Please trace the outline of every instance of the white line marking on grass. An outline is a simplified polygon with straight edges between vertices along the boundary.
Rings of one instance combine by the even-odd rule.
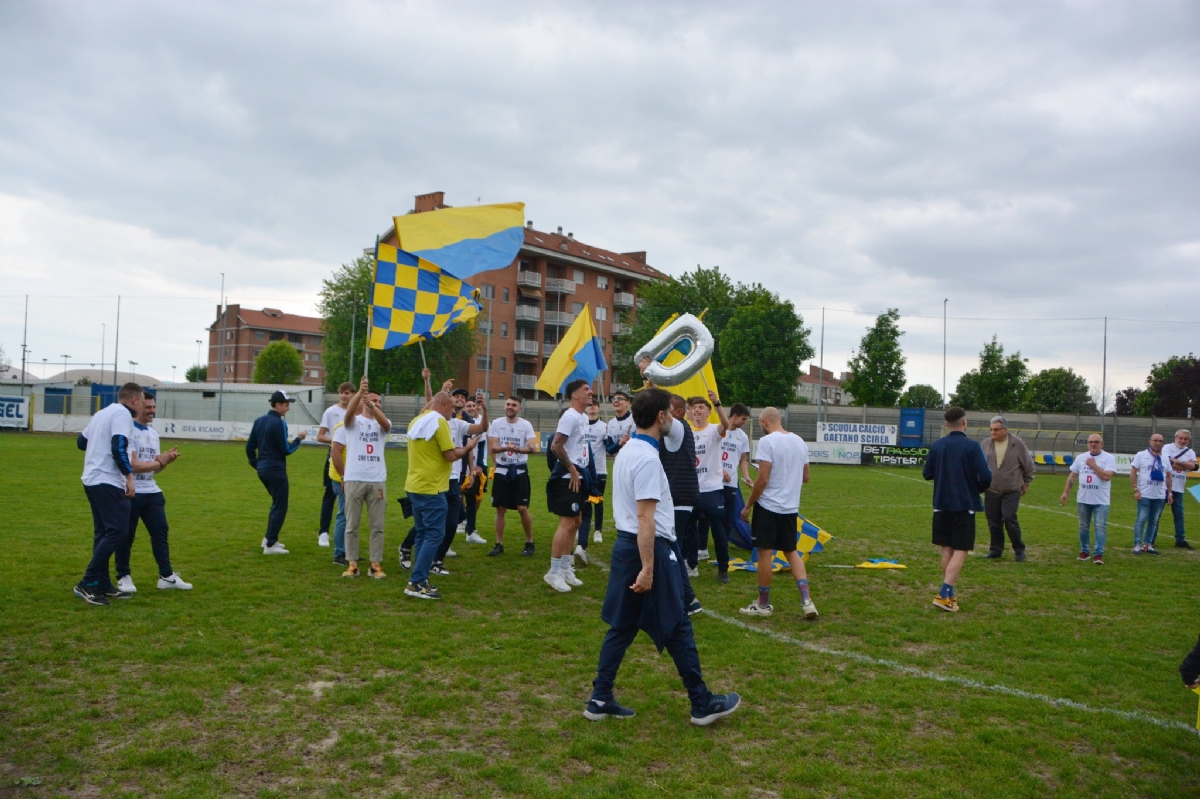
[[[1062,707],[1085,712],[1113,716],[1132,721],[1140,721],[1169,730],[1180,730],[1195,734],[1197,730],[1192,725],[1174,720],[1164,719],[1138,711],[1128,711],[1103,707],[1095,707],[1072,700],[1052,697],[998,684],[991,684],[956,676],[936,673],[894,661],[853,652],[837,650],[797,639],[775,631],[751,625],[705,608],[702,613],[741,629],[759,634],[816,653],[872,666],[882,667],[912,677],[1041,702],[1057,707]]]
[[[1063,510],[1034,505],[1026,503],[1022,503],[1021,507],[1028,508],[1070,517],[1077,519],[1077,515]],[[932,486],[932,482],[884,471],[883,474],[900,479],[908,480]],[[1110,521],[1107,526],[1130,530],[1134,529],[1132,527],[1115,523]]]

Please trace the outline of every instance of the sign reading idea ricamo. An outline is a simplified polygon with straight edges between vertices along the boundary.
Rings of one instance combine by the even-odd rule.
[[[817,425],[817,444],[859,444],[896,445],[898,438],[898,425],[858,423],[850,422],[822,422]]]
[[[928,447],[903,447],[883,445],[861,445],[861,465],[916,466],[924,466],[929,452]]]

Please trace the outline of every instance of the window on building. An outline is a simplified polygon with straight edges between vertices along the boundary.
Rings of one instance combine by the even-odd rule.
[[[261,349],[253,349],[252,352],[252,357],[257,358],[258,356],[262,351]]]
[[[254,336],[256,340],[262,340],[266,339],[266,332],[261,330],[254,331]]]
[[[584,284],[585,280],[584,271],[577,269],[575,269],[573,275],[574,282],[581,285]]]
[[[309,336],[309,346],[320,346],[322,342],[321,337],[317,336]]]
[[[321,357],[319,353],[311,353],[311,361],[316,363],[320,363],[320,357]]]
[[[302,346],[304,342],[304,338],[302,335],[294,333],[289,333],[287,337],[289,342],[298,345]]]
[[[506,372],[506,357],[499,357],[499,372]]]
[[[506,287],[502,291],[502,302],[506,303],[510,302],[510,289]]]
[[[280,340],[284,338],[284,334],[280,332],[276,331],[271,331],[268,335],[270,341],[275,341]]]
[[[481,294],[484,299],[494,299],[495,291],[495,286],[490,284],[480,284]]]
[[[600,274],[597,278],[597,287],[603,290],[608,288],[609,282],[609,277]]]
[[[595,310],[595,319],[599,321],[607,321],[607,311],[606,307],[602,305],[598,305]]]
[[[576,315],[580,314],[583,310],[584,304],[579,302],[572,302],[572,313]]]
[[[501,322],[501,332],[500,334],[502,338],[508,338],[509,333],[508,322]]]
[[[477,369],[483,371],[491,371],[491,356],[486,355],[477,356]]]
[[[319,378],[320,374],[318,370],[310,370],[308,375],[312,378]]]
[[[233,339],[234,335],[233,331],[226,331],[226,341],[231,340]]]
[[[489,336],[492,334],[493,328],[492,322],[488,321],[481,321],[478,325],[478,329],[481,335]]]

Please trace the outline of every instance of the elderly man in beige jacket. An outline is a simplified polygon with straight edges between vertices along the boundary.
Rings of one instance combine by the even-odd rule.
[[[990,439],[983,442],[982,448],[993,475],[992,482],[984,497],[984,503],[991,541],[987,559],[1001,559],[1004,548],[1006,528],[1017,562],[1023,562],[1027,556],[1017,515],[1020,500],[1034,478],[1035,466],[1032,457],[1023,441],[1019,437],[1009,434],[1006,421],[1003,416],[994,416],[990,423]]]

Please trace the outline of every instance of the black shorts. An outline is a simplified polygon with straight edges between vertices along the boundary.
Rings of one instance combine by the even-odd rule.
[[[959,512],[935,511],[933,515],[932,530],[932,543],[937,546],[943,546],[958,550],[970,551],[974,548],[976,535],[975,514],[969,511]]]
[[[584,503],[587,499],[587,495],[583,488],[582,479],[579,491],[571,491],[570,486],[570,480],[565,477],[552,478],[548,479],[546,491],[548,509],[552,514],[562,517],[579,517]]]
[[[752,544],[759,549],[760,553],[765,550],[777,550],[784,553],[795,551],[797,547],[798,534],[797,513],[783,514],[777,513],[763,507],[760,503],[755,503],[752,514],[751,525]]]
[[[492,483],[492,506],[510,509],[526,508],[530,505],[531,487],[528,471],[510,480],[506,474],[496,474]]]

